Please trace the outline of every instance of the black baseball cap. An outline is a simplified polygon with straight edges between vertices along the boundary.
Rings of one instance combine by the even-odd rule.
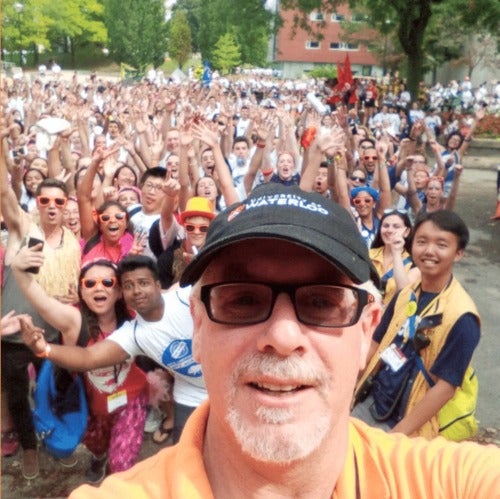
[[[185,286],[197,281],[218,251],[237,242],[259,238],[279,239],[291,242],[314,252],[326,259],[358,284],[372,279],[378,287],[379,277],[369,257],[367,248],[350,214],[338,204],[314,192],[305,192],[297,186],[289,187],[276,183],[269,183],[256,188],[246,200],[229,206],[212,221],[208,230],[205,245],[186,268],[181,276],[180,285]]]

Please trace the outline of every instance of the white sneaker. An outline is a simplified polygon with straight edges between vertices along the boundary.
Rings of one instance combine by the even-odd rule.
[[[145,422],[145,426],[144,431],[147,433],[154,433],[159,427],[161,423],[163,418],[163,413],[158,409],[150,406]]]

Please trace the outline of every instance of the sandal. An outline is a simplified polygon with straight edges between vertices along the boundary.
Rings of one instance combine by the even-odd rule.
[[[32,480],[38,477],[40,471],[38,457],[38,453],[36,449],[26,449],[23,456],[22,473],[23,477],[28,480]]]
[[[161,422],[157,430],[153,433],[152,438],[153,442],[160,445],[166,442],[172,433],[173,429],[173,425],[169,428],[165,428],[165,424],[169,419],[169,417],[165,417]]]

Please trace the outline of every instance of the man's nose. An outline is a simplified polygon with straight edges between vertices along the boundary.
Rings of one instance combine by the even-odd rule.
[[[291,298],[285,293],[281,293],[277,298],[272,312],[270,317],[266,322],[261,324],[262,331],[257,340],[257,346],[260,351],[274,351],[277,355],[287,356],[298,352],[302,353],[305,350],[307,338],[303,331],[303,327],[298,321]]]

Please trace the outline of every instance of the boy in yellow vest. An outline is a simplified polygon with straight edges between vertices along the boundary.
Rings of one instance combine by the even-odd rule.
[[[453,275],[453,265],[462,258],[469,239],[469,232],[461,217],[450,211],[441,210],[423,215],[415,225],[412,246],[412,259],[421,272],[421,281],[402,289],[392,300],[374,334],[369,355],[369,363],[357,385],[355,400],[360,402],[354,407],[352,415],[388,431],[433,438],[439,434],[438,411],[450,400],[461,385],[480,337],[480,319],[473,301]]]

